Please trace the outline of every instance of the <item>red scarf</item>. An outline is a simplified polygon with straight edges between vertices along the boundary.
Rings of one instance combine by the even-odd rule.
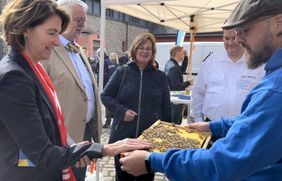
[[[55,112],[59,129],[62,146],[67,146],[67,132],[64,123],[64,119],[57,96],[55,89],[48,75],[42,65],[38,63],[34,64],[27,55],[22,52],[22,54],[35,74],[38,79],[43,87],[50,101]],[[62,174],[63,181],[76,181],[75,177],[70,167],[67,168],[63,170],[63,176]]]

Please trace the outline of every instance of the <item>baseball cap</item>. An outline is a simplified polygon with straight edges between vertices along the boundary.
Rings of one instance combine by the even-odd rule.
[[[241,0],[234,10],[232,12],[225,24],[224,24],[222,28],[225,29],[229,29],[233,28],[237,26],[243,25],[249,22],[259,18],[261,17],[275,15],[282,13],[282,0]]]

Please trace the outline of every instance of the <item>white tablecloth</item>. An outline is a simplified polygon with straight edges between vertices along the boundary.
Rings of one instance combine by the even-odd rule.
[[[186,95],[184,91],[170,91],[170,98],[172,103],[175,104],[186,104],[188,107],[190,104],[191,95]]]

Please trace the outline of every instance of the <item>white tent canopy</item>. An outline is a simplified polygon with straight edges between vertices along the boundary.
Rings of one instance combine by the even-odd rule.
[[[99,72],[99,90],[101,93],[103,82],[104,58],[103,54],[105,43],[105,9],[112,9],[142,19],[162,25],[185,31],[189,33],[192,27],[193,33],[198,32],[208,32],[221,31],[221,27],[232,11],[239,2],[239,0],[101,0],[101,28],[100,32],[101,50],[101,54]]]
[[[208,32],[221,31],[221,27],[224,22],[228,17],[230,13],[235,7],[238,4],[239,0],[102,0],[101,2],[104,7],[128,14],[135,17],[159,24],[177,29],[183,30],[189,32],[191,27],[196,26],[196,32]],[[194,20],[194,25],[190,23]]]

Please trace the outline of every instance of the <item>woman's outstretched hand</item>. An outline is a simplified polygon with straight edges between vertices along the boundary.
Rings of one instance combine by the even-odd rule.
[[[130,151],[135,150],[140,150],[149,149],[151,145],[148,141],[146,141],[135,139],[131,139],[128,138],[121,140],[111,144],[105,144],[102,151],[102,155],[105,156],[114,156],[122,152]]]

